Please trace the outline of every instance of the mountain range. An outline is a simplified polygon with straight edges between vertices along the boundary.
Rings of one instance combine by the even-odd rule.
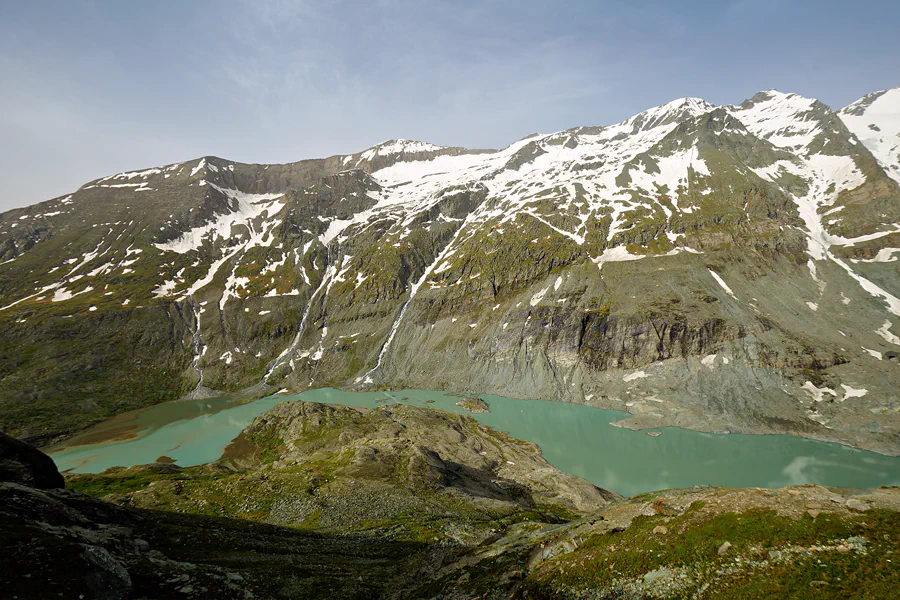
[[[729,107],[687,97],[637,114],[619,124],[531,135],[501,150],[473,150],[395,139],[357,153],[277,165],[243,164],[212,156],[97,179],[62,197],[0,214],[0,429],[35,443],[48,444],[122,412],[170,400],[238,392],[250,396],[329,385],[349,389],[424,388],[576,402],[629,412],[620,424],[633,429],[669,425],[716,432],[785,433],[848,444],[889,454],[900,452],[900,87],[868,95],[836,112],[817,100],[771,90]]]

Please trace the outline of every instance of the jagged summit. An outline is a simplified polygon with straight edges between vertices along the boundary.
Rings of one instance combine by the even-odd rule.
[[[869,94],[840,110],[838,114],[847,127],[872,153],[888,174],[900,184],[900,87],[898,87]]]
[[[870,93],[855,101],[843,108],[838,112],[844,114],[860,115],[865,113],[868,108],[878,100],[884,96],[888,96],[888,100],[883,107],[886,114],[891,114],[891,101],[896,103],[896,99],[892,98],[900,89],[900,86],[891,88]]]
[[[420,152],[432,152],[441,150],[447,148],[444,146],[439,146],[425,142],[399,138],[401,139],[391,139],[376,145],[366,151],[374,150],[378,153],[387,155],[388,154],[405,153],[409,152],[413,153]]]
[[[686,112],[695,116],[710,111],[716,107],[701,97],[682,97],[659,106],[649,108],[635,115],[631,118],[646,114],[661,114],[682,113]]]
[[[749,99],[752,100],[757,97],[772,98],[803,97],[802,95],[792,92],[783,92],[774,87],[766,90],[762,90],[758,92]]]

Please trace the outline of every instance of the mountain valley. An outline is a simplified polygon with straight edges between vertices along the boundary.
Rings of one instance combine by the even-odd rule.
[[[634,416],[622,425],[637,428],[671,425],[705,431],[790,434],[853,445],[891,455],[900,454],[900,279],[897,268],[900,245],[900,88],[869,95],[836,112],[816,100],[770,90],[737,105],[720,107],[690,97],[645,111],[619,124],[529,136],[500,151],[451,148],[404,140],[386,142],[359,153],[281,165],[251,165],[210,157],[93,180],[68,196],[0,214],[0,422],[7,433],[45,446],[114,415],[165,401],[239,391],[250,397],[327,386],[349,389],[417,388],[559,400],[627,411]]]

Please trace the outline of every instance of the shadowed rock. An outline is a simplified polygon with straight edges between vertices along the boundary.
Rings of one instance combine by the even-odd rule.
[[[47,455],[30,445],[0,432],[0,481],[7,481],[42,489],[64,488],[65,483],[54,462]]]

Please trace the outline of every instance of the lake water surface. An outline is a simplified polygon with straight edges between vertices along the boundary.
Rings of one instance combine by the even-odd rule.
[[[766,436],[709,434],[673,428],[662,428],[658,437],[613,426],[609,423],[625,418],[627,413],[559,402],[511,399],[492,395],[481,396],[490,406],[490,413],[471,415],[484,424],[539,445],[548,463],[626,496],[662,489],[706,484],[725,487],[776,487],[808,483],[854,487],[900,486],[900,458],[851,449],[844,446],[779,435]],[[182,467],[216,461],[230,441],[255,418],[279,402],[297,400],[371,408],[392,402],[439,408],[457,413],[467,412],[454,404],[460,399],[442,392],[415,390],[387,392],[345,392],[329,388],[307,391],[294,396],[278,395],[243,404],[235,398],[227,397],[163,404],[116,419],[82,436],[81,440],[129,435],[135,439],[72,446],[72,440],[68,447],[50,454],[60,469],[81,473],[97,473],[109,467],[150,463],[162,456],[172,457]]]

